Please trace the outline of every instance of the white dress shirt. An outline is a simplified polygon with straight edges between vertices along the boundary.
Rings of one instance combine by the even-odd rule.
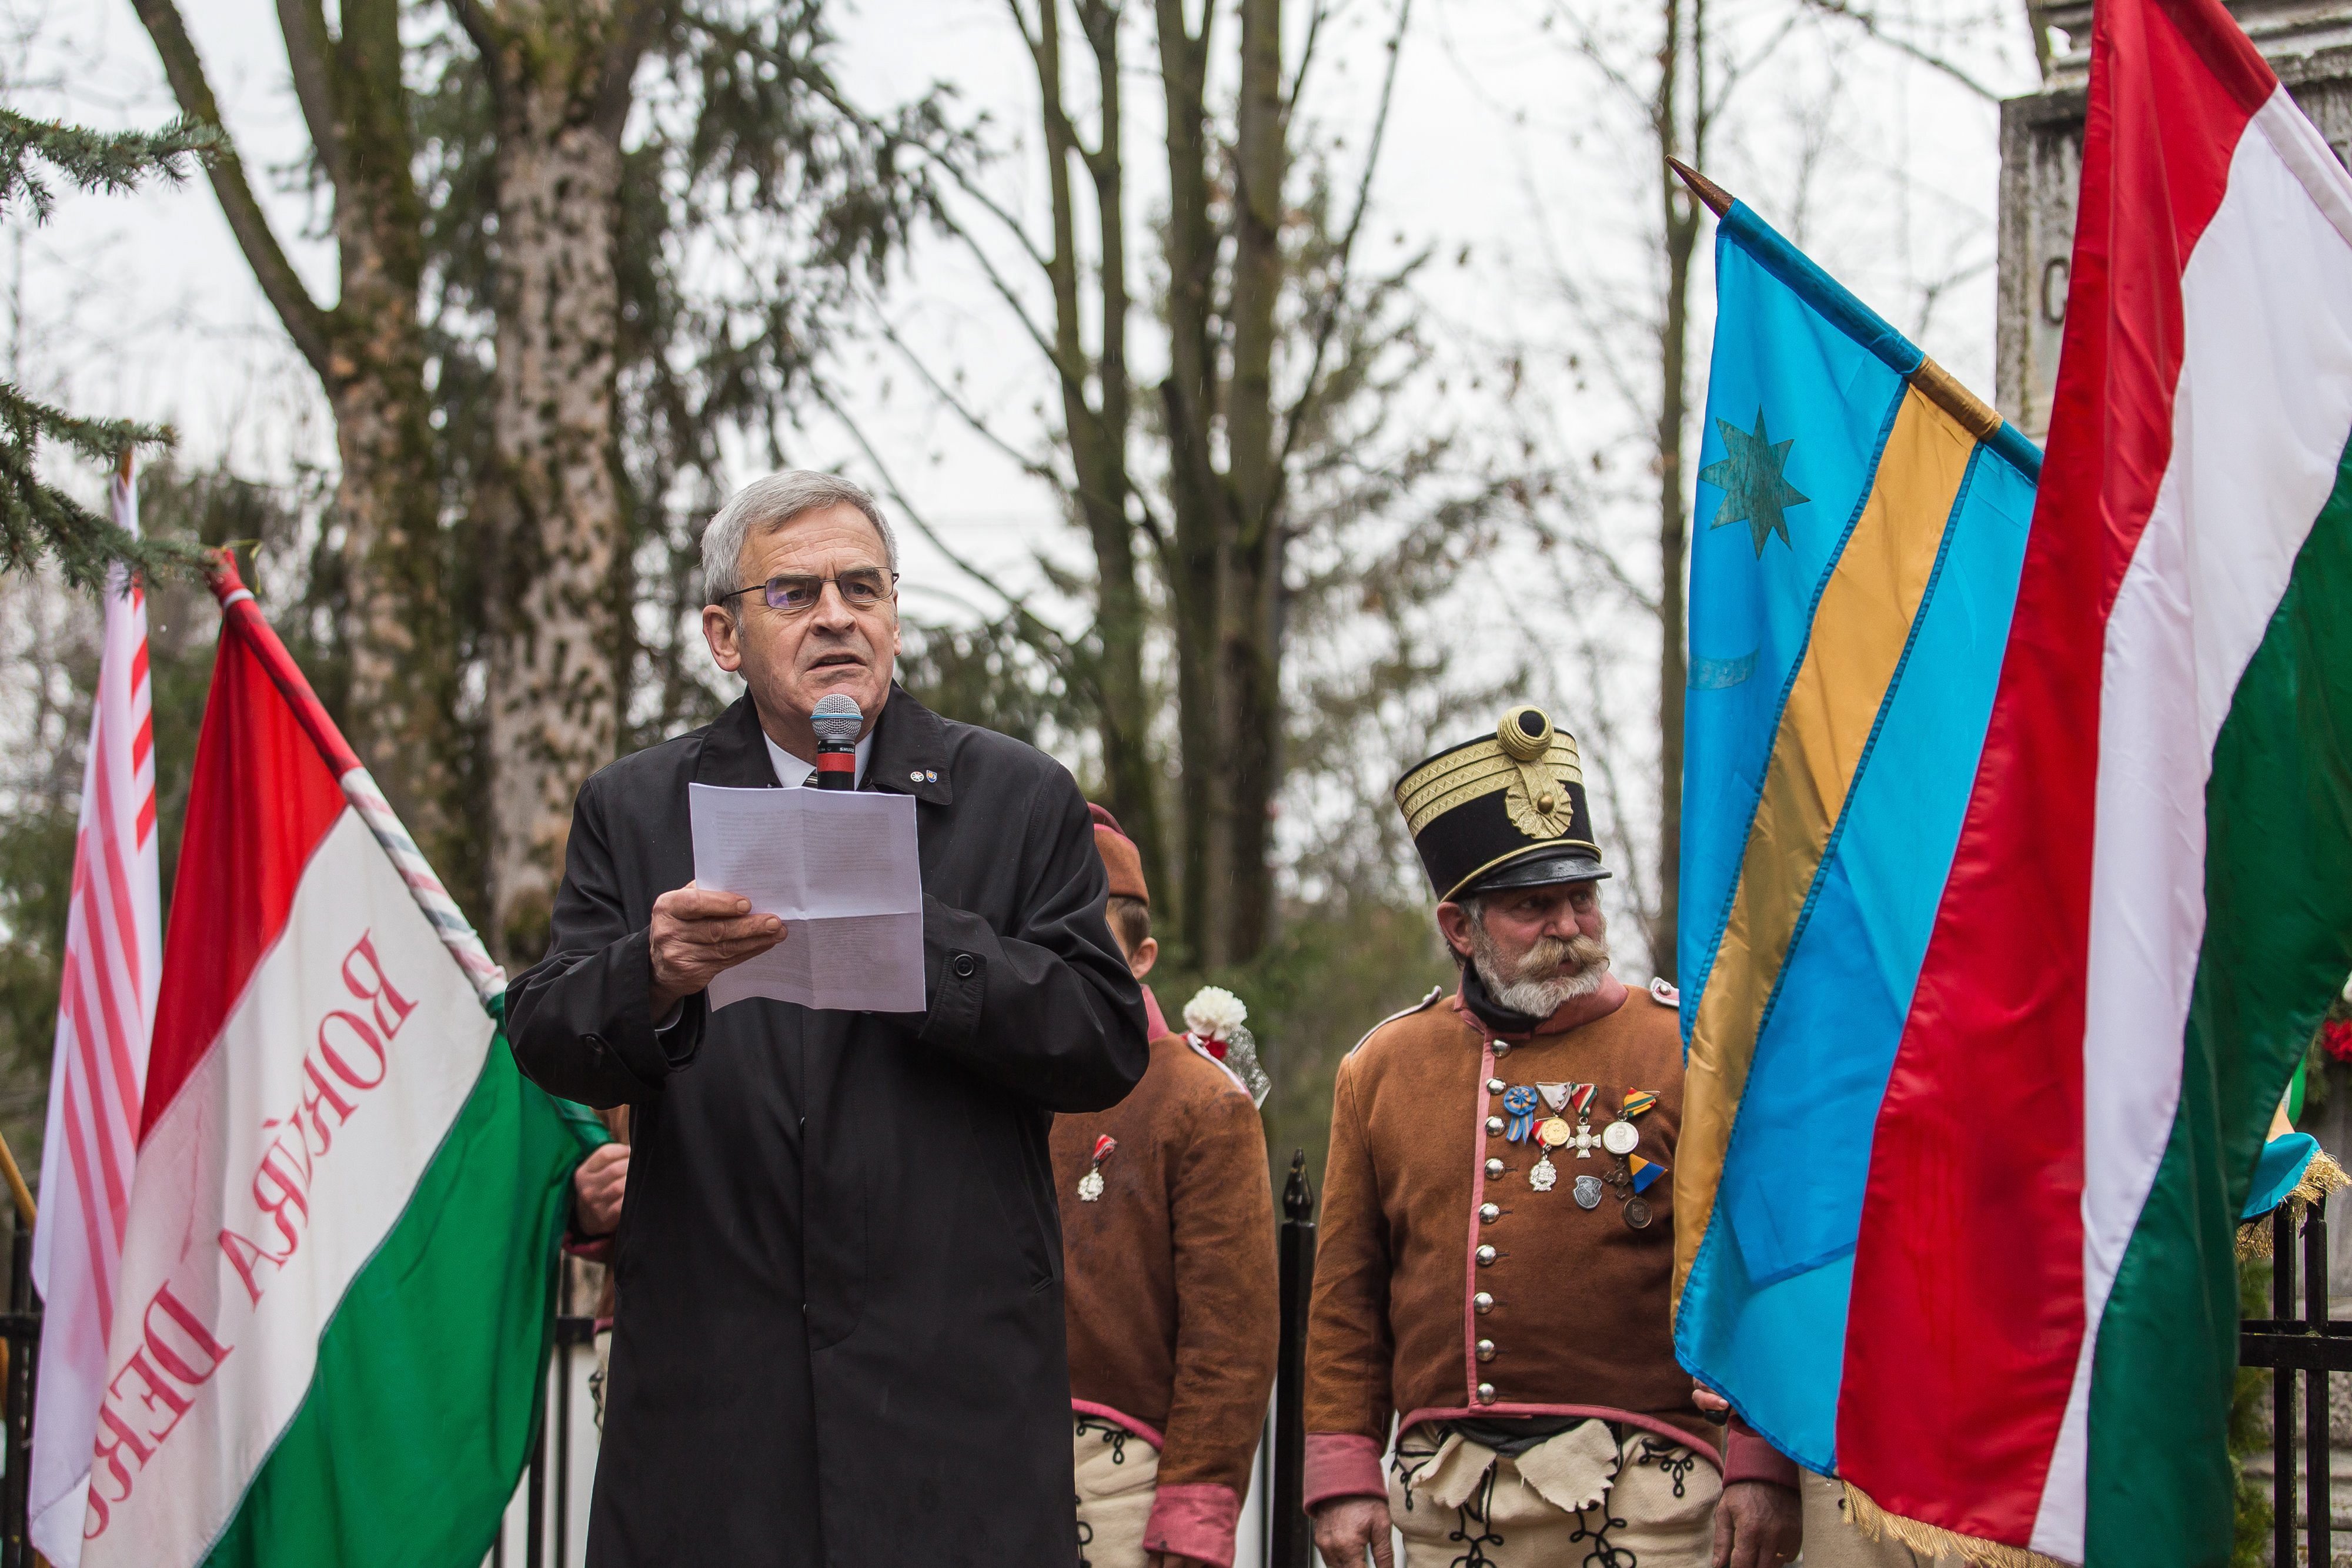
[[[814,762],[802,758],[788,751],[763,731],[762,736],[776,776],[780,783],[788,788],[805,786],[814,779],[816,769]],[[856,745],[854,782],[861,782],[866,773],[873,743],[871,731]]]

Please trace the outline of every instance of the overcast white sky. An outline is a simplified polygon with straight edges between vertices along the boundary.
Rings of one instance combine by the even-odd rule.
[[[1483,352],[1515,338],[1529,340],[1538,377],[1594,349],[1543,295],[1549,268],[1617,276],[1642,262],[1623,239],[1641,190],[1639,153],[1601,115],[1607,93],[1570,55],[1546,0],[1417,0],[1375,193],[1374,260],[1430,244],[1451,262],[1427,273],[1424,294],[1455,356],[1443,414],[1475,423],[1480,411],[1463,394]],[[1796,18],[1796,29],[1735,102],[1734,122],[1708,160],[1716,176],[1812,246],[1817,256],[1904,328],[1915,329],[1919,283],[1975,264],[1925,324],[1924,347],[1989,394],[1997,111],[1931,70],[1791,0],[1716,0],[1710,23],[1719,39],[1754,40]],[[331,458],[331,439],[313,385],[288,349],[202,183],[128,200],[72,199],[36,235],[11,228],[15,345],[20,373],[68,393],[79,407],[171,420],[197,461],[226,449],[257,474]],[[1038,490],[941,416],[885,357],[858,355],[840,369],[908,488],[964,551],[1011,572],[1059,529]],[[1034,114],[1026,62],[999,0],[871,0],[838,10],[841,75],[870,104],[946,82],[1011,133]],[[154,122],[172,107],[147,39],[126,0],[7,0],[20,43],[8,68],[18,100],[101,124]],[[919,341],[1017,420],[1045,387],[1031,351],[949,245],[922,251],[888,308]],[[284,168],[304,152],[274,16],[265,0],[182,0],[247,163]],[[1370,117],[1391,0],[1341,0],[1304,111],[1351,175]],[[2002,91],[2032,84],[2021,6],[1987,0],[1922,0],[1888,8],[1906,28]],[[300,234],[308,214],[280,198],[278,223],[322,299],[333,291],[331,248]],[[1139,214],[1153,201],[1149,82],[1133,89]],[[840,432],[816,420],[803,456],[864,466]],[[1026,150],[998,170],[1006,193],[1025,199],[1040,187]],[[1612,0],[1582,9],[1633,31],[1650,8]],[[1129,51],[1134,68],[1148,60],[1149,37],[1139,25]],[[1796,175],[1809,139],[1818,150],[1804,193]]]
[[[1570,16],[1587,19],[1605,57],[1643,75],[1654,5],[1646,0],[1413,0],[1392,118],[1373,187],[1369,260],[1380,265],[1427,247],[1438,257],[1420,283],[1437,361],[1413,394],[1427,424],[1460,432],[1466,457],[1532,433],[1543,458],[1594,474],[1601,531],[1628,541],[1631,567],[1654,573],[1654,511],[1641,501],[1638,460],[1609,467],[1640,426],[1615,392],[1633,316],[1649,298],[1654,262],[1639,239],[1655,200],[1649,159],[1603,72],[1572,47]],[[1710,0],[1708,26],[1721,61],[1754,60],[1706,157],[1708,169],[1937,358],[1990,399],[1999,109],[1989,99],[1804,0]],[[16,378],[88,410],[170,421],[196,465],[226,454],[241,472],[264,479],[332,462],[332,434],[313,381],[278,332],[202,181],[128,199],[68,198],[47,228],[0,230],[0,324]],[[964,580],[918,539],[907,550],[910,608],[933,619],[1004,590],[1055,615],[1033,557],[1042,551],[1083,569],[1085,552],[1045,492],[935,403],[886,350],[852,350],[832,373],[914,505],[994,587]],[[1010,150],[992,176],[1001,199],[1034,216],[1044,186],[1032,139],[1015,141],[1034,113],[1034,79],[1001,0],[868,0],[835,5],[836,69],[854,95],[877,107],[945,82],[995,123]],[[151,47],[127,0],[0,0],[0,66],[19,105],[101,125],[155,124],[173,110]],[[1032,410],[1053,394],[1034,351],[953,244],[936,240],[912,256],[884,308],[934,369],[962,382],[1019,446],[1036,446],[1044,426]],[[265,0],[180,0],[249,168],[286,170],[305,156],[272,5]],[[1398,0],[1336,0],[1300,117],[1350,185],[1360,167]],[[1882,0],[1886,25],[2001,95],[2035,85],[2021,0]],[[1130,185],[1139,226],[1159,204],[1148,5],[1130,5]],[[1575,713],[1610,703],[1637,717],[1650,704],[1638,626],[1627,628],[1627,663],[1598,690],[1560,663],[1547,698]],[[273,198],[278,227],[322,300],[332,297],[333,261],[299,200]],[[794,460],[878,479],[840,425],[818,413],[800,434]],[[1524,599],[1520,559],[1486,560],[1466,603],[1496,591]],[[1703,407],[1709,277],[1701,272],[1692,391]],[[1522,400],[1506,408],[1500,365],[1524,364]],[[1601,610],[1567,602],[1554,623],[1592,625]],[[1139,355],[1156,352],[1140,310]]]

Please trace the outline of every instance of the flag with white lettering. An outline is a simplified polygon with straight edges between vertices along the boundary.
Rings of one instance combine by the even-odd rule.
[[[573,1115],[520,1077],[495,1021],[502,977],[233,574],[216,580],[225,618],[182,839],[85,1521],[83,1568],[475,1563],[484,1556],[530,1448],[551,1319],[552,1264],[573,1166],[593,1138]]]
[[[77,1568],[84,1511],[83,1490],[108,1368],[109,1338],[161,961],[161,928],[151,689],[144,588],[118,565],[105,593],[102,647],[76,841],[41,1170],[41,1216],[34,1235],[32,1273],[45,1305],[27,1500],[32,1542],[57,1568]],[[110,490],[114,521],[129,533],[138,534],[135,482],[127,455]]]

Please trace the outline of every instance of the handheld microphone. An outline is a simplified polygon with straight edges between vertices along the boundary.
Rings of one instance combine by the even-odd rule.
[[[863,714],[855,700],[838,692],[821,698],[812,711],[811,723],[818,740],[816,771],[811,784],[821,789],[853,790],[856,786],[856,746],[863,723]]]

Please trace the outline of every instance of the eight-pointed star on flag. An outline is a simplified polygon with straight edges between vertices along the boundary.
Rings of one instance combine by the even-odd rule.
[[[1726,455],[1700,471],[1699,480],[1722,487],[1726,495],[1711,528],[1744,520],[1748,523],[1757,556],[1761,558],[1767,539],[1776,533],[1786,546],[1791,543],[1785,520],[1785,508],[1808,502],[1810,498],[1789,484],[1783,473],[1792,439],[1771,443],[1760,406],[1752,434],[1718,417],[1716,423],[1726,443]]]

